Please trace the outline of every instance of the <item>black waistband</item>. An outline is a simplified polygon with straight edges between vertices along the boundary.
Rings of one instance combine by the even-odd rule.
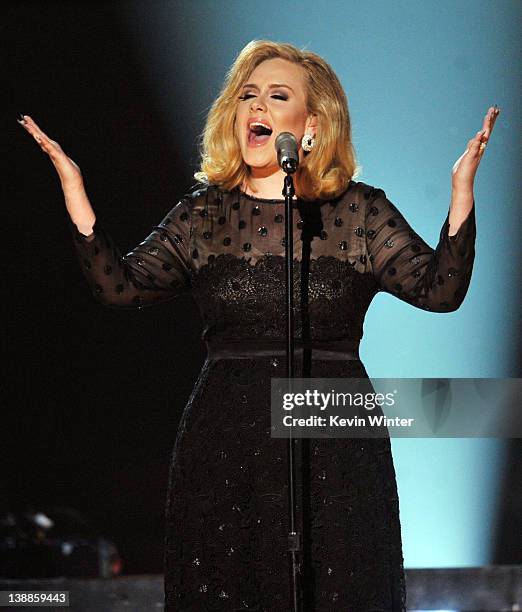
[[[213,341],[207,341],[208,360],[251,358],[277,356],[286,356],[286,342],[274,341],[229,342]],[[359,340],[339,340],[337,341],[319,342],[313,341],[311,347],[311,358],[321,360],[359,360]],[[304,348],[303,343],[297,340],[294,343],[294,356],[302,356]]]

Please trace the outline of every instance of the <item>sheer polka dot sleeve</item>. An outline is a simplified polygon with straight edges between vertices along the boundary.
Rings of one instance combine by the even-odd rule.
[[[192,232],[191,209],[189,201],[182,198],[152,231],[148,237],[126,255],[122,255],[101,221],[97,217],[91,236],[86,236],[79,232],[75,224],[68,217],[73,239],[73,243],[81,267],[94,297],[105,306],[117,308],[138,309],[167,301],[190,288],[190,240]]]
[[[459,308],[467,292],[471,277],[475,253],[476,226],[475,221],[475,203],[455,235],[449,236],[449,211],[442,227],[437,247],[433,249],[413,230],[399,210],[387,198],[385,192],[381,189],[374,188],[366,208],[366,241],[374,276],[381,290],[388,292],[418,308],[439,312],[450,312]]]

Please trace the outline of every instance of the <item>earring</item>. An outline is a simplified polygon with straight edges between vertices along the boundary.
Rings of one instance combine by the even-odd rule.
[[[302,139],[301,145],[303,150],[303,151],[307,152],[311,151],[315,143],[315,137],[311,134],[305,133]]]

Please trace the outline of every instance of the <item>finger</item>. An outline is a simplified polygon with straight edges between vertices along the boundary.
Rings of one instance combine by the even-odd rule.
[[[50,154],[54,151],[60,151],[61,149],[60,145],[45,134],[28,115],[24,115],[22,120],[18,120],[21,125],[31,134],[38,144],[42,147],[44,151]]]
[[[48,138],[46,135],[39,127],[30,116],[26,115],[24,115],[25,123],[27,127],[31,132],[32,133],[37,135],[41,137],[41,138],[45,137]]]
[[[47,136],[38,126],[30,116],[24,114],[23,121],[19,121],[34,138],[39,145],[43,143],[52,145],[58,148],[58,144]]]
[[[486,134],[487,134],[489,129],[490,129],[493,107],[490,107],[487,112],[485,116],[484,115],[483,123],[481,131],[483,131],[485,135]]]
[[[483,140],[487,141],[489,138],[493,129],[496,120],[500,112],[500,108],[496,105],[489,108],[484,119],[483,125],[483,129],[485,132]]]
[[[466,149],[461,157],[468,155],[472,157],[478,155],[481,145],[483,141],[483,130],[476,133],[475,137],[468,141]],[[483,145],[482,149],[485,147]],[[460,157],[459,160],[460,162]]]
[[[475,138],[470,141],[469,148],[471,155],[478,156],[482,155],[486,148],[487,143],[486,134],[486,130],[482,130],[476,133]]]
[[[500,109],[496,104],[491,114],[488,129],[487,137],[489,138],[495,124],[497,118],[498,118],[500,111]]]
[[[37,142],[41,142],[42,138],[41,133],[40,135],[41,130],[38,130],[33,122],[30,121],[27,115],[22,118],[22,120],[18,120],[19,122],[26,130],[29,133],[34,137]]]

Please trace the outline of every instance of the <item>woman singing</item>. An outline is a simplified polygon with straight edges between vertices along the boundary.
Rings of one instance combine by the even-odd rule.
[[[108,307],[140,309],[164,302],[190,291],[202,314],[208,355],[178,427],[171,461],[166,510],[165,567],[166,610],[173,612],[206,610],[287,612],[292,609],[287,546],[288,525],[287,440],[271,438],[270,378],[285,376],[285,267],[283,178],[273,143],[280,132],[291,132],[298,139],[300,164],[294,179],[294,280],[296,354],[295,377],[369,378],[358,352],[365,314],[378,291],[385,291],[417,308],[443,313],[457,310],[466,294],[472,272],[475,236],[474,177],[500,109],[492,106],[451,172],[452,200],[435,250],[425,243],[381,189],[355,180],[356,165],[347,100],[336,74],[320,56],[287,44],[253,40],[237,56],[208,115],[203,137],[197,189],[185,194],[140,244],[123,257],[88,201],[79,167],[26,115],[19,121],[49,156],[60,177],[79,262],[95,298]],[[303,545],[300,566],[305,610],[356,612],[405,610],[405,587],[398,497],[389,437],[371,439],[337,438],[304,440],[300,457],[300,478],[297,497]]]

